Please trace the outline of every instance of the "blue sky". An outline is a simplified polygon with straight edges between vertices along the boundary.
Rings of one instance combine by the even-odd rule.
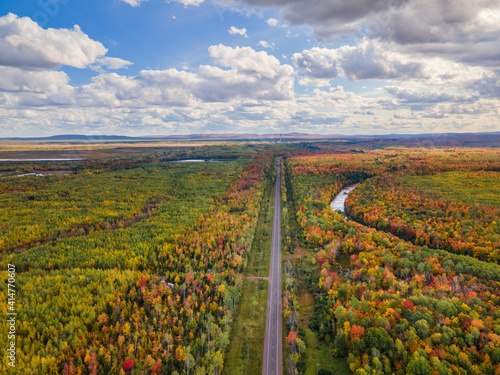
[[[20,0],[0,4],[0,136],[26,136],[68,133],[141,135],[239,132],[266,133],[293,131],[324,134],[364,134],[499,131],[500,65],[500,6],[498,1],[441,1],[409,0],[393,5],[381,0],[362,0],[351,2],[336,0],[313,0],[309,2],[290,0],[175,0],[168,2],[157,0],[88,0]]]

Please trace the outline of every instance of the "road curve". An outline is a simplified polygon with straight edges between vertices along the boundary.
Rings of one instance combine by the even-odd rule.
[[[281,158],[278,158],[277,167],[273,228],[272,238],[271,261],[269,280],[267,311],[265,340],[263,360],[263,375],[282,375],[282,318],[281,285],[281,227],[280,170]]]

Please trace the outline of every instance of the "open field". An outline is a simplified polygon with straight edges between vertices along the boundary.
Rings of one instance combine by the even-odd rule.
[[[493,206],[500,206],[500,171],[473,171],[471,172],[447,172],[434,175],[420,176],[405,176],[397,179],[403,186],[433,194],[443,199],[448,199],[473,205],[477,203]]]
[[[413,243],[446,250],[471,256],[484,261],[490,261],[496,263],[500,262],[500,205],[496,203],[498,198],[499,171],[470,171],[447,172],[438,175],[394,177],[375,177],[360,185],[348,200],[347,210],[352,217],[369,226],[389,232]]]

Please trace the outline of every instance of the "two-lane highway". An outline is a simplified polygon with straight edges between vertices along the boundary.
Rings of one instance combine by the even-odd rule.
[[[282,324],[281,279],[281,224],[280,171],[281,158],[278,157],[276,183],[272,240],[271,259],[268,294],[266,327],[263,368],[262,375],[282,375]]]

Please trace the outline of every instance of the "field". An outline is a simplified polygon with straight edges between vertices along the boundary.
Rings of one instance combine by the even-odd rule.
[[[497,263],[500,261],[500,206],[496,203],[498,199],[496,192],[500,178],[499,172],[491,171],[458,171],[429,176],[407,176],[398,178],[382,176],[374,178],[360,185],[352,195],[347,206],[349,214],[363,223],[380,230],[384,230],[417,244],[443,249],[459,254],[465,254],[481,260]]]
[[[496,148],[436,147],[413,147],[406,141],[360,141],[300,142],[284,144],[219,142],[180,144],[144,143],[84,145],[95,158],[71,162],[5,162],[0,165],[0,277],[15,281],[15,290],[10,289],[11,282],[0,284],[0,312],[16,312],[17,369],[8,368],[5,353],[9,325],[5,319],[0,324],[1,373],[12,374],[139,374],[233,375],[262,374],[262,368],[277,156],[282,160],[281,190],[282,241],[283,369],[285,374],[476,374],[497,375],[500,364],[500,153]],[[68,144],[35,144],[3,148],[3,154],[35,157],[69,155],[82,147]],[[345,185],[359,183],[346,200],[346,217],[332,210],[329,204]],[[219,160],[215,162],[175,162],[184,159]],[[24,173],[56,173],[51,175],[17,177]]]
[[[482,171],[464,172],[458,171],[456,172],[447,172],[434,175],[421,176],[417,177],[413,176],[406,176],[399,178],[399,182],[406,187],[424,191],[435,195],[440,198],[447,200],[452,200],[458,202],[462,202],[473,205],[477,203],[496,207],[500,206],[500,173],[497,171]]]

